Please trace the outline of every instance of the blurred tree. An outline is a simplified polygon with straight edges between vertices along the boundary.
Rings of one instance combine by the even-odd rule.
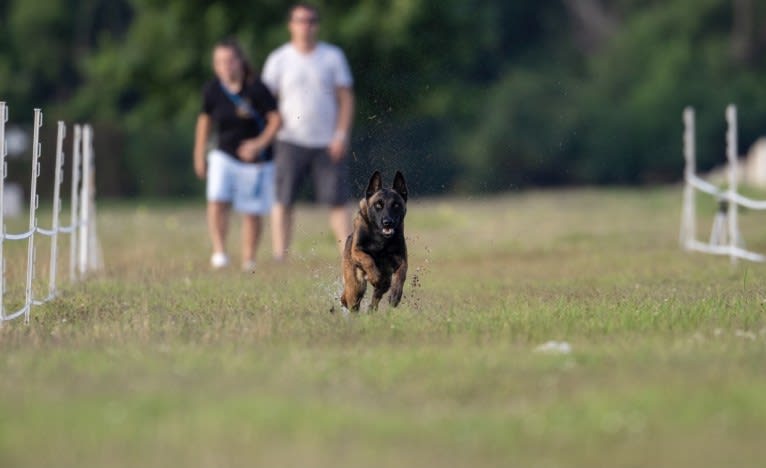
[[[72,105],[72,98],[78,92],[83,81],[81,66],[84,60],[94,49],[99,31],[108,30],[118,35],[127,29],[131,21],[130,10],[125,2],[118,0],[91,0],[9,1],[0,1],[0,98],[8,103],[10,108],[10,124],[30,129],[32,122],[33,108],[43,108],[45,127],[43,132],[44,156],[51,153],[55,138],[55,127],[52,123],[62,118],[71,123],[83,117],[77,113]],[[100,174],[100,180],[106,187],[119,186],[113,183],[116,172],[108,164]],[[10,179],[25,179],[29,176],[24,171],[12,170],[9,175]],[[39,185],[43,194],[51,184],[46,182]],[[43,170],[43,179],[53,173]],[[48,158],[43,157],[44,169],[48,163]],[[18,167],[23,161],[12,163]]]
[[[688,104],[698,109],[699,166],[704,169],[723,162],[724,134],[723,109],[728,102],[747,103],[742,108],[740,150],[745,150],[762,132],[762,122],[766,121],[763,65],[755,61],[744,61],[729,52],[739,37],[731,32],[736,0],[686,0],[639,2],[625,1],[611,3],[612,9],[595,15],[608,15],[620,24],[615,33],[611,27],[592,26],[603,23],[592,18],[585,24],[581,18],[586,4],[567,2],[569,44],[565,35],[558,46],[545,49],[549,54],[545,62],[529,64],[522,73],[511,71],[493,86],[485,101],[487,110],[475,131],[467,133],[461,148],[463,154],[480,154],[479,160],[465,165],[470,176],[463,178],[467,190],[503,190],[518,184],[571,183],[643,183],[677,180],[681,173],[681,111]],[[610,36],[595,48],[583,46],[578,39],[588,27],[605,30],[598,37]],[[763,24],[766,11],[749,4],[753,24]],[[572,60],[562,59],[554,53],[573,56]],[[590,8],[599,8],[599,2],[587,2]],[[583,53],[578,54],[570,48],[572,44]],[[500,175],[491,168],[501,168]]]
[[[584,183],[646,183],[680,178],[680,113],[685,104],[698,107],[700,166],[704,169],[723,159],[723,110],[727,102],[741,103],[741,151],[761,134],[766,115],[766,3],[752,0],[482,0],[470,3],[457,0],[342,0],[320,2],[323,38],[345,49],[354,73],[358,104],[352,159],[353,179],[364,181],[373,166],[388,171],[398,167],[413,175],[413,193],[501,190],[528,185]],[[85,120],[95,122],[102,193],[154,195],[200,194],[203,185],[194,179],[190,163],[194,119],[200,108],[200,87],[210,76],[210,48],[222,36],[237,35],[258,66],[271,50],[287,40],[285,21],[289,2],[264,0],[255,4],[241,0],[0,0],[0,98],[10,102],[13,120],[31,120],[31,107],[45,107],[47,123],[63,117],[68,121]]]

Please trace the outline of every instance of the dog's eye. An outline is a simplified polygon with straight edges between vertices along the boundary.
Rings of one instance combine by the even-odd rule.
[[[378,202],[374,204],[375,208],[379,210],[383,208],[383,206],[384,206],[382,202]]]
[[[393,203],[392,206],[393,208],[398,209],[400,207],[399,203]]]

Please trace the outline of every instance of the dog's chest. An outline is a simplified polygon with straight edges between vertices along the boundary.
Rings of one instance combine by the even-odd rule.
[[[383,272],[391,273],[400,265],[402,256],[401,244],[392,239],[387,242],[383,242],[372,256],[379,270]]]

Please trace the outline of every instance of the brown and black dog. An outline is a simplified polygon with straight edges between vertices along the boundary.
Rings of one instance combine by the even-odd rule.
[[[380,171],[375,171],[371,177],[364,197],[359,204],[359,210],[354,219],[353,231],[346,241],[342,264],[344,287],[341,303],[351,311],[358,311],[368,280],[374,289],[369,310],[376,310],[383,295],[390,289],[389,300],[391,306],[396,307],[401,299],[408,266],[407,261],[407,249],[404,234],[404,220],[407,209],[406,205],[408,194],[406,183],[403,174],[397,170],[392,189],[383,188]]]

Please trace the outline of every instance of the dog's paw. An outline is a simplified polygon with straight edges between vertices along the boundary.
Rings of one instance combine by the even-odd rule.
[[[392,307],[396,307],[399,303],[401,299],[403,290],[400,286],[394,285],[391,289],[388,297],[389,303]]]

